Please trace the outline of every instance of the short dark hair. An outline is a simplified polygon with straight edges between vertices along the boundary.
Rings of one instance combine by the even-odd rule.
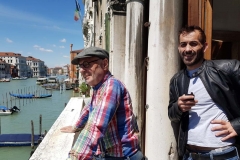
[[[179,41],[180,39],[180,35],[183,34],[190,33],[196,30],[199,31],[200,35],[200,40],[199,38],[200,43],[204,44],[206,41],[206,37],[205,32],[201,29],[203,28],[199,28],[201,27],[194,25],[190,25],[192,26],[186,26],[182,28],[181,29],[179,32]]]

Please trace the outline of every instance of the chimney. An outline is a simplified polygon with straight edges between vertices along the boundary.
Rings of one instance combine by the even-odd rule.
[[[72,49],[73,44],[70,44],[70,51],[71,53]]]

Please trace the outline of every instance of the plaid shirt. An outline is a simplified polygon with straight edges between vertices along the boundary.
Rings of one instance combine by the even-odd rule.
[[[71,159],[85,160],[89,160],[93,158],[93,155],[98,155],[101,153],[99,147],[99,142],[101,141],[105,149],[105,151],[109,156],[120,157],[125,157],[130,156],[136,152],[137,152],[139,146],[137,133],[138,129],[135,117],[133,114],[131,99],[129,93],[123,84],[118,80],[113,77],[109,71],[104,78],[97,86],[93,87],[93,94],[92,99],[90,103],[84,107],[79,118],[74,127],[76,128],[84,128],[80,133],[78,138],[69,154]]]

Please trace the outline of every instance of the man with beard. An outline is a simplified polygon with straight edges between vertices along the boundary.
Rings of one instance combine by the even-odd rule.
[[[178,49],[181,58],[186,67],[173,76],[170,82],[170,97],[168,109],[168,115],[171,121],[179,123],[178,148],[179,155],[185,160],[199,159],[197,160],[217,159],[221,160],[228,159],[235,160],[239,159],[237,149],[235,146],[239,145],[240,125],[240,62],[236,60],[204,60],[204,53],[208,46],[206,42],[206,36],[203,30],[197,26],[188,26],[181,29],[179,33],[179,44]]]
[[[73,147],[69,154],[69,159],[86,160],[92,160],[93,158],[99,160],[141,160],[143,159],[143,155],[139,147],[138,134],[138,129],[135,117],[133,113],[131,99],[128,91],[122,82],[113,77],[108,68],[109,66],[109,53],[105,50],[95,47],[90,47],[85,49],[72,60],[72,64],[79,65],[81,74],[87,84],[93,87],[93,95],[90,103],[84,107],[77,121],[74,126],[67,126],[62,128],[61,131],[71,133],[81,130],[81,131]]]

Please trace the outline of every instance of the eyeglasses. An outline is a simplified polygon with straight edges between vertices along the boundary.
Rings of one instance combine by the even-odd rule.
[[[89,62],[85,61],[81,64],[79,64],[79,67],[82,68],[89,68],[90,67],[90,63],[95,62],[101,59],[96,59],[98,60],[94,60]]]

